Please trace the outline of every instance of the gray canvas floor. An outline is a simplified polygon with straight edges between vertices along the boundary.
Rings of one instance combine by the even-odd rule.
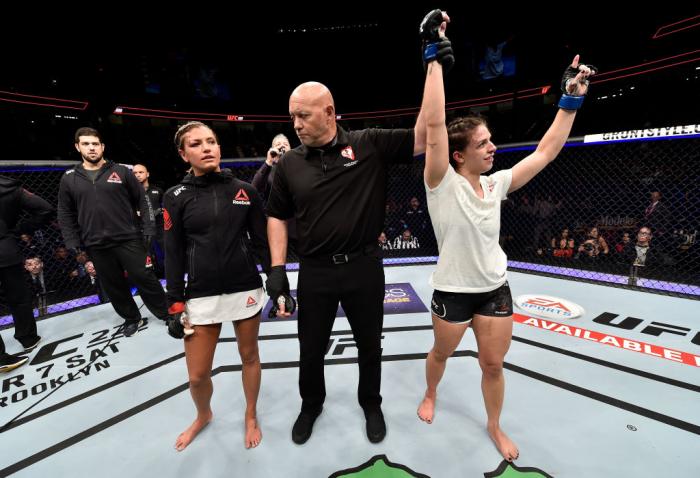
[[[39,321],[39,333],[45,338],[29,364],[1,377],[0,426],[18,416],[0,435],[0,476],[34,477],[73,476],[249,477],[422,476],[437,478],[496,476],[614,477],[700,477],[700,362],[682,363],[662,356],[661,347],[700,356],[700,302],[539,276],[510,273],[512,295],[545,294],[573,301],[587,310],[581,318],[555,320],[570,326],[649,345],[645,353],[516,322],[513,342],[506,359],[506,399],[501,424],[521,449],[515,467],[503,471],[502,459],[487,435],[474,336],[468,332],[444,374],[434,423],[428,426],[417,419],[415,410],[424,390],[424,356],[433,343],[428,312],[388,313],[384,322],[383,407],[388,427],[387,439],[378,445],[370,444],[364,433],[364,419],[356,400],[357,371],[355,348],[345,346],[351,337],[345,317],[337,318],[326,367],[328,398],[309,441],[301,447],[292,443],[289,432],[301,404],[296,387],[298,351],[295,321],[261,323],[262,386],[258,409],[264,439],[258,449],[243,449],[243,397],[240,382],[240,363],[230,324],[224,326],[214,363],[214,421],[181,454],[172,449],[176,436],[190,424],[195,412],[188,390],[182,343],[168,337],[162,324],[153,320],[131,339],[117,336],[104,348],[120,321],[108,304]],[[415,292],[411,305],[429,304],[431,291],[426,281],[433,266],[387,267],[387,284],[410,284]],[[382,454],[394,473],[367,470],[366,464]],[[20,351],[10,329],[1,332],[10,352]],[[632,328],[614,327],[628,316],[642,320]],[[607,312],[619,316],[613,321],[592,320]],[[36,405],[62,382],[66,384]],[[77,374],[93,358],[93,366]],[[294,289],[297,275],[289,274]],[[653,335],[660,328],[671,331]]]

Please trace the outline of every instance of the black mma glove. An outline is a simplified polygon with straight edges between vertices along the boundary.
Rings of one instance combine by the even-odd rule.
[[[276,318],[280,303],[284,303],[285,307],[285,312],[292,314],[296,309],[296,302],[290,293],[290,288],[284,265],[272,266],[267,276],[266,285],[267,293],[273,303],[267,318]]]
[[[580,95],[570,94],[567,89],[570,81],[573,81],[579,72],[579,67],[584,64],[580,64],[575,68],[570,65],[568,66],[563,74],[561,84],[562,96],[557,107],[567,110],[572,110],[574,111],[580,108],[586,95]],[[597,73],[597,68],[592,65],[585,65],[591,70],[592,74]],[[589,81],[586,78],[585,82],[587,86]]]
[[[451,43],[447,37],[441,37],[439,34],[440,25],[444,22],[442,11],[438,8],[428,13],[423,19],[419,28],[419,31],[422,42],[421,51],[425,68],[429,62],[438,61],[442,66],[445,74],[453,67],[455,61]]]
[[[169,307],[168,312],[169,316],[167,320],[168,334],[175,339],[183,339],[185,336],[184,327],[181,320],[183,314],[185,310],[185,302],[175,302]]]

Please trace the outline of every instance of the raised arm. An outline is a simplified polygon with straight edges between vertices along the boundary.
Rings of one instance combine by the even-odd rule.
[[[562,89],[564,93],[559,103],[559,110],[552,124],[539,143],[535,151],[519,162],[512,168],[512,180],[509,192],[515,191],[526,184],[556,158],[563,147],[571,131],[577,110],[581,105],[588,90],[588,77],[596,72],[595,68],[579,63],[579,55],[576,55],[571,64],[565,71],[562,81]]]
[[[454,64],[454,58],[451,43],[445,36],[445,30],[450,17],[444,12],[437,9],[428,13],[424,18],[419,29],[422,42],[421,50],[426,70],[426,81],[424,91],[423,100],[414,130],[414,155],[427,153],[428,141],[428,130],[436,126],[436,110],[439,106],[439,112],[442,116],[441,123],[443,130],[445,126],[443,72],[447,73]],[[435,71],[438,64],[440,65],[440,72]],[[435,87],[439,82],[439,90]]]

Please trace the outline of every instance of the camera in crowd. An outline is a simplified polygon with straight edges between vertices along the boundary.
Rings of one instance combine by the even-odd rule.
[[[271,148],[269,153],[272,158],[274,158],[278,156],[282,156],[286,150],[284,146],[281,147],[277,149],[275,148]]]

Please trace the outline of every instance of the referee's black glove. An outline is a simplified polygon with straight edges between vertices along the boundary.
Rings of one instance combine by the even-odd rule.
[[[284,265],[272,266],[267,276],[266,285],[267,293],[273,303],[267,318],[272,318],[276,317],[279,310],[279,306],[284,303],[285,313],[293,314],[296,309],[296,302],[290,293],[290,288]]]

